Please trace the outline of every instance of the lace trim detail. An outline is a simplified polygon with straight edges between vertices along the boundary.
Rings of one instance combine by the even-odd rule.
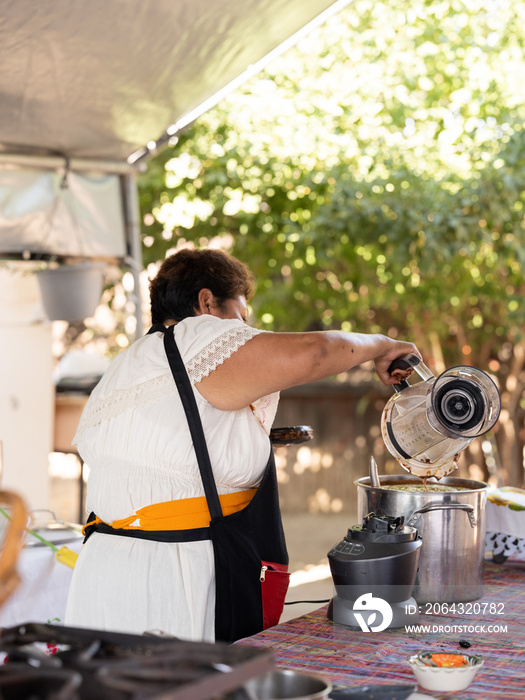
[[[132,387],[113,391],[107,398],[100,400],[92,400],[88,403],[80,420],[73,444],[77,444],[85,431],[105,421],[116,417],[125,412],[143,407],[159,399],[165,398],[178,392],[171,372],[166,373],[147,381]],[[210,374],[215,368],[221,364],[246,342],[262,331],[243,325],[228,331],[214,340],[192,358],[186,366],[191,382],[194,385]]]
[[[102,422],[116,417],[124,412],[145,406],[160,398],[164,398],[176,393],[176,388],[171,372],[170,372],[129,388],[113,391],[109,397],[96,401],[88,402],[80,420],[73,444],[77,444],[84,432]]]
[[[209,375],[215,369],[227,359],[250,339],[264,331],[261,331],[246,325],[243,325],[232,329],[221,335],[214,340],[189,361],[186,367],[192,384],[196,384]]]

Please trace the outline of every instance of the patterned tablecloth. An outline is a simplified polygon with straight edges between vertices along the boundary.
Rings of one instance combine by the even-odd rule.
[[[326,606],[313,612],[240,641],[239,644],[271,648],[275,652],[277,667],[292,669],[321,676],[333,683],[335,687],[353,687],[369,684],[417,684],[406,660],[408,656],[420,650],[449,651],[461,651],[459,640],[467,640],[471,645],[466,651],[484,656],[485,663],[468,689],[452,695],[419,689],[418,692],[434,698],[489,699],[505,699],[522,700],[525,696],[525,561],[510,560],[500,565],[486,561],[484,595],[480,600],[470,603],[456,603],[454,612],[441,609],[434,614],[427,614],[423,604],[419,630],[392,629],[381,632],[364,632],[333,624],[326,616]]]

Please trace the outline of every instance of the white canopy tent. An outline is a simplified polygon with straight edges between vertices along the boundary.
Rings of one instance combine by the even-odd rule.
[[[131,262],[135,276],[140,266],[138,210],[133,175],[146,157],[226,93],[257,72],[278,53],[349,1],[343,0],[209,0],[45,0],[36,4],[31,0],[1,0],[0,59],[3,69],[0,75],[0,255],[22,254],[111,258]],[[61,187],[64,168],[68,169],[67,188]],[[139,333],[143,330],[137,313]]]
[[[349,0],[105,0],[0,0],[0,257],[80,257],[127,262],[135,277],[136,290],[141,263],[139,215],[135,176],[145,159],[195,118],[260,69],[302,35],[347,4]],[[47,484],[33,478],[42,454],[49,454],[52,426],[36,405],[49,409],[49,396],[43,388],[51,365],[51,335],[34,321],[26,285],[8,282],[0,276],[0,362],[4,395],[0,399],[0,441],[3,445],[7,473],[9,462],[28,463],[11,482],[40,508]],[[27,424],[33,425],[33,440],[26,441]],[[137,313],[137,335],[142,333],[140,308]],[[21,348],[34,348],[29,356]]]
[[[125,163],[129,156],[149,142],[162,136],[166,129],[197,109],[211,97],[247,71],[331,6],[339,4],[329,0],[90,0],[1,0],[0,59],[3,68],[0,78],[0,141],[2,150],[21,153],[57,154],[105,162],[104,170],[110,170],[108,162]]]
[[[245,0],[241,3],[230,0],[42,0],[1,0],[0,54],[0,168],[22,170],[17,173],[0,173],[0,254],[24,253],[91,256],[141,259],[137,238],[137,204],[133,185],[121,181],[133,176],[136,167],[146,156],[231,89],[262,68],[277,53],[349,1],[340,0]],[[78,174],[72,187],[68,177],[70,207],[65,206],[59,185],[61,176],[40,176],[38,170],[59,171],[65,167]]]

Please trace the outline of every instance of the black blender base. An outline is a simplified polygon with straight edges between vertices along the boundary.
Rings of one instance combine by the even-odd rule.
[[[376,616],[375,619],[371,619],[372,611],[361,612],[353,609],[355,601],[350,599],[344,599],[335,594],[328,606],[327,617],[335,623],[354,629],[359,629],[365,631],[375,631],[374,627],[381,625],[382,621],[382,615],[380,611]],[[394,603],[389,603],[392,613],[392,620],[385,629],[399,628],[419,622],[420,618],[418,602],[412,597],[405,601]],[[356,611],[367,626],[369,630],[363,629],[356,615]]]

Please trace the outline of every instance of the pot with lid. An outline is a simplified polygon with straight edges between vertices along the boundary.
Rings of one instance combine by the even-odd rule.
[[[384,409],[381,420],[382,435],[388,450],[406,470],[417,476],[441,478],[455,469],[458,456],[474,439],[490,430],[498,419],[501,405],[499,392],[493,380],[481,370],[468,366],[454,367],[435,377],[418,356],[411,354],[396,359],[389,367],[390,375],[396,370],[415,369],[423,381],[411,385],[405,380],[394,386],[396,392],[389,400]]]
[[[403,516],[407,525],[417,529],[422,539],[422,544],[418,570],[413,591],[414,598],[419,602],[465,602],[479,599],[483,594],[484,544],[485,530],[485,509],[488,484],[479,481],[449,477],[438,480],[428,480],[426,490],[420,479],[407,475],[379,476],[379,486],[373,486],[370,477],[359,478],[356,482],[358,493],[358,516],[363,517],[372,510],[378,515],[394,517]]]

